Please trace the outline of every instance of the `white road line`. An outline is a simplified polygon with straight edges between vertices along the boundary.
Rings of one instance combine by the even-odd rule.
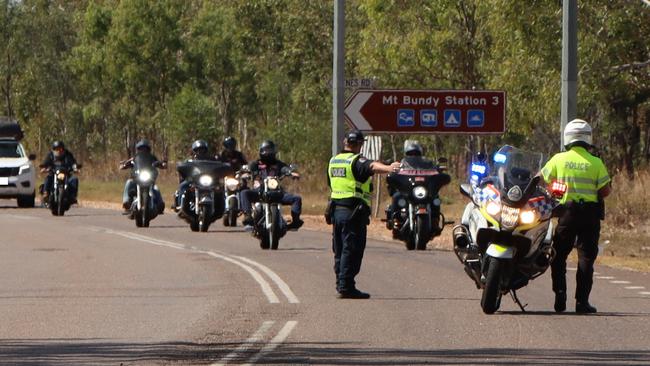
[[[211,364],[210,366],[222,366],[227,364],[228,362],[241,357],[240,355],[251,348],[256,344],[260,342],[266,333],[273,325],[276,321],[264,321],[260,328],[250,337],[243,343],[234,350],[222,358],[216,363]]]
[[[643,295],[650,295],[650,292],[646,291],[642,291],[644,292],[638,292],[638,294]]]
[[[117,235],[134,240],[140,241],[155,245],[169,247],[175,249],[191,251],[206,254],[216,258],[224,260],[234,264],[246,270],[260,286],[265,295],[270,303],[280,303],[279,299],[268,282],[264,278],[260,273],[253,268],[239,261],[224,255],[218,254],[214,252],[201,250],[181,244],[153,238],[137,234],[132,233],[100,228],[100,229],[107,233]]]
[[[645,287],[643,286],[626,286],[625,289],[632,290],[638,290],[645,289]]]
[[[257,262],[245,257],[237,256],[233,256],[240,260],[250,264],[260,269],[261,270],[274,281],[280,290],[286,297],[289,303],[300,303],[297,297],[290,288],[287,283],[280,278],[277,274],[267,267]]]
[[[598,276],[595,278],[600,279],[610,280],[616,278],[612,276]]]
[[[273,351],[285,341],[292,331],[298,322],[296,321],[288,321],[274,338],[268,343],[256,354],[248,360],[246,366],[250,366],[256,362],[260,359],[265,355]]]
[[[12,214],[2,214],[1,217],[7,217],[22,220],[34,220],[38,218],[31,216],[20,215]]]
[[[577,271],[577,268],[573,267],[567,267],[566,270],[569,271]]]
[[[628,284],[632,283],[630,281],[620,280],[612,280],[614,281],[610,281],[610,283],[615,284]]]
[[[214,252],[209,251],[204,253],[213,257],[221,259],[230,262],[239,266],[248,272],[260,285],[263,291],[270,303],[280,303],[279,299],[272,289],[268,282],[253,268],[236,260],[223,255],[218,254]]]

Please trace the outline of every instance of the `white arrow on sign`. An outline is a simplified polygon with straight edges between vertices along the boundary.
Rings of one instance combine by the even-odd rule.
[[[356,129],[364,131],[368,131],[373,130],[368,122],[363,116],[360,111],[361,109],[370,98],[374,92],[359,92],[353,98],[343,112],[350,122]]]

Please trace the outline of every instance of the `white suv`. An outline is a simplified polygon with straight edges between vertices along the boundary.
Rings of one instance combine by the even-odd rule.
[[[25,150],[20,142],[12,137],[4,137],[0,136],[0,198],[16,198],[19,207],[34,207],[35,201],[36,176],[34,167],[31,161],[35,160],[35,155],[26,155]]]

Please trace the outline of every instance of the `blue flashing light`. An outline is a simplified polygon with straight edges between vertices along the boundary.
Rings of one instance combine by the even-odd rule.
[[[504,154],[500,153],[496,153],[494,157],[494,161],[497,163],[505,163],[507,159],[507,156]]]
[[[486,172],[487,168],[486,166],[481,164],[473,163],[471,166],[471,172],[473,173],[477,173],[481,175],[484,175]]]

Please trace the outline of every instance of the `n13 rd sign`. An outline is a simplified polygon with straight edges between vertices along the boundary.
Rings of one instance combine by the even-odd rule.
[[[345,114],[346,119],[355,129],[376,133],[408,133],[412,134],[433,133],[466,134],[501,134],[505,132],[505,124],[506,96],[504,91],[448,90],[358,90],[346,101]]]

